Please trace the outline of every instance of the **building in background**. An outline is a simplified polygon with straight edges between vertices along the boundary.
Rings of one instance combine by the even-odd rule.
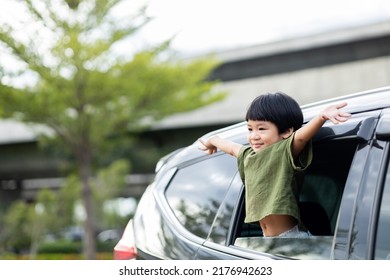
[[[141,164],[134,164],[133,174],[129,176],[128,196],[140,196],[151,178],[157,158],[144,159],[142,149],[153,149],[168,152],[189,144],[204,134],[212,130],[243,121],[247,106],[254,97],[265,92],[283,91],[291,95],[302,105],[324,99],[390,85],[390,22],[382,22],[377,24],[319,34],[308,37],[302,37],[227,51],[214,54],[223,63],[213,72],[212,77],[221,80],[219,88],[229,93],[223,101],[189,112],[172,115],[141,135],[142,141],[132,154],[130,160]],[[21,197],[26,200],[33,200],[35,191],[41,187],[59,187],[61,180],[57,178],[59,174],[59,161],[42,154],[37,146],[35,130],[22,124],[3,119],[0,124],[0,205]]]

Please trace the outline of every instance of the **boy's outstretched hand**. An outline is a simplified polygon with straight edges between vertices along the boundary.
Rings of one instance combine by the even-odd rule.
[[[205,140],[201,139],[198,139],[199,141],[202,145],[203,146],[198,148],[203,151],[204,151],[208,154],[212,154],[217,152],[217,147],[210,143],[210,140],[203,141]]]
[[[332,105],[326,108],[320,113],[320,117],[324,120],[328,120],[332,121],[332,123],[336,124],[347,121],[351,115],[351,114],[343,112],[344,111],[338,110],[348,105],[347,104],[346,102],[343,102],[338,104]]]
[[[215,153],[219,150],[223,151],[223,152],[231,155],[237,157],[242,146],[242,145],[220,137],[216,135],[215,135],[210,138],[206,140],[200,139],[199,138],[199,142],[204,146],[198,148],[204,151],[208,154],[210,155]]]

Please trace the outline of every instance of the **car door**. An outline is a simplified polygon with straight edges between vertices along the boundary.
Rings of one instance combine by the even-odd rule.
[[[377,196],[375,200],[374,216],[375,218],[372,222],[369,241],[367,248],[367,255],[369,259],[388,260],[390,259],[390,189],[390,141],[387,140],[384,147],[385,151],[385,157],[383,168],[384,172],[379,183],[380,188],[377,193]]]
[[[200,157],[187,162],[183,162],[175,166],[175,170],[167,185],[157,186],[155,196],[159,206],[162,218],[161,224],[162,232],[160,242],[163,241],[166,245],[160,253],[165,259],[193,259],[199,246],[201,246],[209,234],[211,226],[217,214],[219,207],[223,200],[235,174],[236,164],[236,159],[224,153],[219,153],[211,156],[203,155]]]
[[[345,251],[335,250],[335,258],[358,259],[387,259],[390,255],[390,247],[388,241],[390,218],[388,212],[389,190],[389,177],[388,173],[389,155],[389,149],[390,115],[387,109],[382,114],[372,140],[365,145],[360,147],[358,152],[359,160],[352,166],[351,179],[348,183],[348,189],[355,188],[354,196],[350,195],[345,201],[350,201],[343,208],[350,216],[348,224],[344,223],[345,217],[340,223],[340,227],[335,244],[335,248],[344,247]],[[349,231],[343,230],[349,226]]]
[[[202,259],[206,260],[215,259],[272,259],[277,257],[267,254],[261,254],[240,248],[234,245],[232,241],[235,237],[239,229],[236,222],[236,217],[241,217],[243,212],[242,202],[243,202],[242,198],[244,194],[244,187],[237,169],[236,168],[234,178],[225,197],[223,202],[220,207],[212,225],[209,235],[196,254],[195,259]]]
[[[268,238],[263,238],[261,230],[257,224],[244,224],[244,207],[243,192],[237,186],[235,193],[236,198],[234,208],[231,212],[231,221],[226,240],[213,240],[211,235],[199,250],[197,256],[199,258],[242,258],[265,259],[279,258],[292,259],[333,259],[335,247],[338,252],[344,252],[348,249],[334,245],[334,237],[340,238],[343,223],[337,223],[340,215],[347,218],[352,216],[351,208],[345,209],[350,199],[345,200],[344,197],[356,197],[356,191],[351,176],[351,166],[364,159],[365,153],[356,153],[363,147],[369,145],[381,111],[378,111],[364,113],[355,115],[347,122],[336,126],[330,123],[325,124],[313,140],[313,163],[307,171],[301,193],[300,202],[302,220],[314,236],[306,239]],[[343,199],[345,207],[339,208]],[[345,231],[349,231],[350,221]],[[213,227],[213,231],[218,229],[217,225]],[[358,172],[355,166],[352,172]],[[346,190],[345,185],[350,185]]]

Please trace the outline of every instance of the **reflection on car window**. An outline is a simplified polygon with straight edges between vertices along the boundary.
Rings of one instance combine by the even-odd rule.
[[[310,260],[319,259],[329,259],[330,257],[333,238],[332,236],[314,236],[316,237],[304,238],[267,238],[253,237],[237,238],[234,245],[245,248],[249,248],[256,251],[263,252],[274,255]]]
[[[213,228],[208,236],[208,240],[218,244],[225,245],[227,244],[229,235],[229,230],[231,225],[234,208],[237,206],[238,199],[242,190],[243,186],[242,181],[240,177],[237,170],[236,176],[234,178],[230,188],[229,189],[225,199],[219,210],[218,214],[213,224]]]
[[[375,252],[375,259],[390,259],[390,234],[389,236],[390,228],[390,165],[388,168],[384,188],[380,210],[378,224],[376,241]]]
[[[237,168],[237,163],[235,158],[229,155],[223,154],[214,157],[209,157],[205,160],[183,168],[179,169],[167,189],[165,193],[167,200],[174,213],[183,226],[194,234],[203,238],[206,238],[212,224],[217,211],[236,172]]]

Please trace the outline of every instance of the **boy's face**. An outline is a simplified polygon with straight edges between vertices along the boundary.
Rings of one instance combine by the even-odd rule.
[[[284,139],[283,135],[279,133],[277,126],[274,123],[267,121],[248,120],[247,124],[248,132],[248,142],[255,152],[257,152],[275,143]]]

